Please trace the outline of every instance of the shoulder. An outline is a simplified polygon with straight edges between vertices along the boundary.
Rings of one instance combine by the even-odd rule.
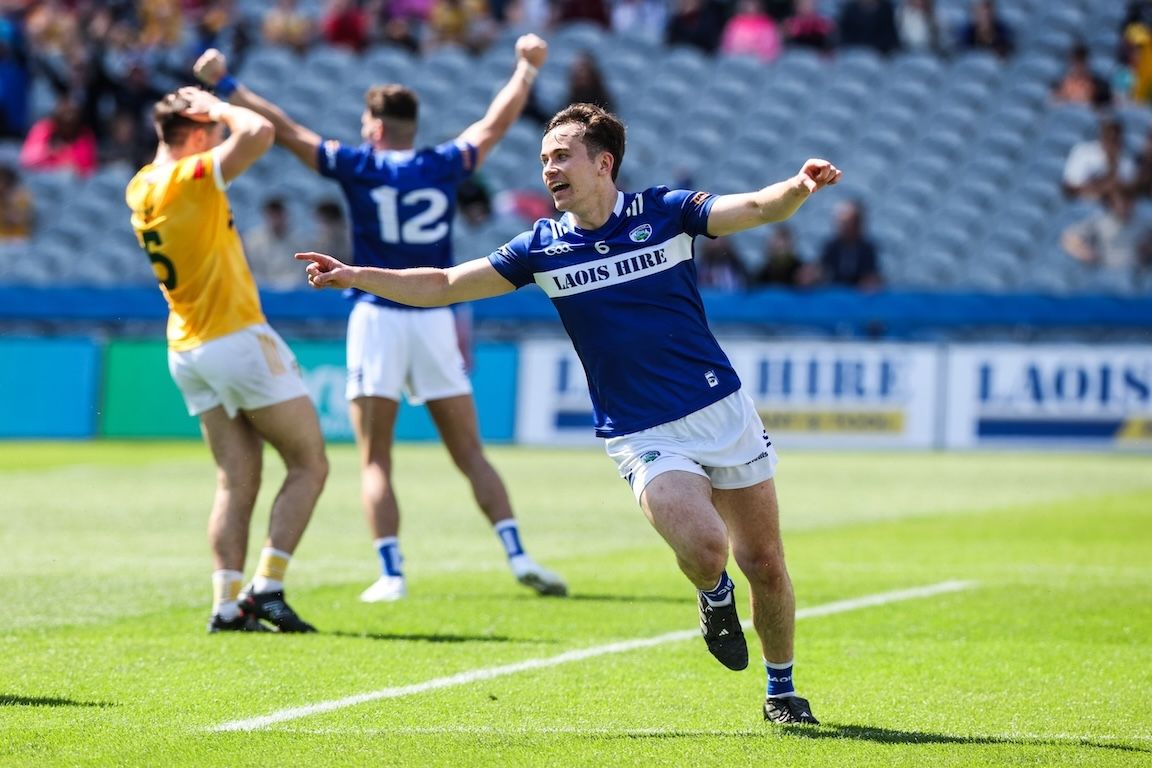
[[[655,186],[647,189],[637,195],[646,203],[650,203],[654,209],[679,211],[688,206],[698,207],[715,196],[709,192],[685,189],[671,189],[666,186]]]

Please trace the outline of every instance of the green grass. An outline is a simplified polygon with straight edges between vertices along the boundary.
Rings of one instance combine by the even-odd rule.
[[[363,605],[355,598],[377,571],[358,503],[357,469],[351,445],[333,446],[331,480],[289,573],[289,598],[323,633],[315,636],[207,636],[210,561],[204,532],[214,477],[205,448],[196,443],[0,443],[0,599],[7,628],[0,636],[0,765],[411,766],[789,765],[870,766],[1152,765],[1152,460],[1143,456],[1040,454],[785,453],[779,474],[788,556],[800,607],[956,579],[979,582],[973,589],[799,621],[796,679],[825,724],[816,729],[785,729],[762,723],[763,669],[729,673],[714,662],[696,638],[334,709],[242,733],[210,730],[229,721],[695,627],[693,592],[600,451],[494,448],[489,451],[510,486],[530,552],[569,578],[570,600],[538,599],[511,581],[496,543],[439,446],[403,445],[396,459],[411,597],[394,605]],[[265,485],[273,487],[282,474],[270,454]]]

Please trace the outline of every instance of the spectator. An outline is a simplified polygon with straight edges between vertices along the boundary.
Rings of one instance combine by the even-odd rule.
[[[836,232],[823,246],[818,273],[820,281],[828,284],[849,286],[864,290],[874,290],[882,286],[876,247],[865,234],[863,205],[858,201],[846,201],[839,204],[835,212]]]
[[[262,35],[265,43],[289,48],[299,55],[303,55],[312,44],[315,31],[312,19],[298,9],[296,0],[277,0],[276,5],[265,13],[262,22]]]
[[[1119,46],[1118,57],[1122,65],[1117,78],[1116,91],[1130,102],[1147,105],[1152,101],[1152,4],[1135,2],[1130,4],[1122,27]]]
[[[993,0],[976,0],[972,5],[969,18],[961,27],[958,43],[961,49],[970,50],[983,50],[991,52],[1003,58],[1013,55],[1015,45],[1014,32],[1008,24],[997,14]]]
[[[678,0],[676,9],[669,18],[665,39],[667,45],[685,45],[695,47],[709,54],[714,53],[718,48],[723,28],[724,17],[720,6],[712,0]]]
[[[137,12],[140,25],[139,41],[143,48],[174,48],[181,42],[184,30],[183,12],[180,0],[141,0],[137,5]]]
[[[82,124],[80,114],[76,104],[63,98],[50,115],[36,122],[29,131],[20,152],[20,162],[25,168],[33,170],[51,170],[66,169],[82,176],[89,176],[95,171],[97,164],[97,148],[95,136],[91,130]]]
[[[846,0],[841,6],[838,23],[839,43],[842,47],[865,47],[874,49],[883,54],[888,54],[899,48],[899,39],[896,26],[894,9],[891,0]]]
[[[720,45],[721,52],[727,55],[748,55],[756,58],[763,62],[771,62],[779,56],[781,51],[780,33],[776,21],[765,12],[762,0],[739,0],[737,11],[728,21],[723,30]]]
[[[664,0],[618,0],[613,5],[611,13],[611,26],[614,34],[639,39],[658,44],[663,42],[664,32],[668,22],[668,6]]]
[[[807,269],[803,260],[795,247],[792,231],[788,225],[782,223],[774,226],[766,246],[764,259],[753,280],[754,284],[761,286],[769,285],[798,286],[806,284],[811,281],[811,271]]]
[[[1069,254],[1080,262],[1112,273],[1131,276],[1135,286],[1137,274],[1152,266],[1152,231],[1134,216],[1134,199],[1130,192],[1119,186],[1112,185],[1103,194],[1104,208],[1067,228],[1062,235],[1062,245]]]
[[[608,8],[605,0],[552,0],[553,18],[553,25],[561,25],[579,22],[596,24],[606,29],[610,27],[611,22]]]
[[[33,233],[34,218],[32,198],[30,193],[22,184],[15,168],[6,164],[0,164],[0,245],[27,241]]]
[[[44,0],[43,2],[32,4],[25,19],[25,27],[30,49],[49,57],[62,58],[71,51],[83,47],[80,24],[76,10],[62,0]]]
[[[22,138],[28,128],[31,79],[28,60],[21,30],[15,21],[0,16],[0,138]]]
[[[1052,87],[1052,97],[1055,102],[1081,104],[1100,108],[1108,106],[1112,99],[1111,86],[1091,69],[1089,48],[1082,41],[1078,41],[1069,51],[1067,67],[1059,80]]]
[[[446,45],[457,45],[475,54],[479,54],[489,46],[498,32],[488,13],[487,3],[483,0],[436,0],[431,10],[427,26],[427,41],[430,48]]]
[[[945,43],[946,35],[942,34],[941,25],[936,12],[935,0],[905,0],[898,9],[896,19],[899,41],[904,50],[940,54],[945,53],[947,49]]]
[[[1146,132],[1143,144],[1134,163],[1135,169],[1133,182],[1131,186],[1131,190],[1137,198],[1142,197],[1152,198],[1152,127]]]
[[[785,20],[783,26],[785,39],[788,44],[810,48],[824,52],[830,51],[835,45],[836,25],[832,19],[821,14],[816,0],[797,0],[794,13]]]
[[[493,213],[491,196],[486,186],[474,176],[462,181],[457,190],[457,208],[464,222],[470,227],[478,227],[490,221]],[[327,252],[320,249],[313,249],[322,252]]]
[[[1098,139],[1078,143],[1072,147],[1066,160],[1063,177],[1063,190],[1067,198],[1092,200],[1098,199],[1107,187],[1118,185],[1129,186],[1136,180],[1136,168],[1132,160],[1124,154],[1123,127],[1120,121],[1112,115],[1100,119]]]
[[[262,223],[244,233],[243,242],[252,274],[259,286],[279,290],[288,290],[302,287],[299,268],[292,256],[300,247],[301,238],[291,227],[284,199],[278,197],[267,198],[262,207]]]
[[[147,163],[154,154],[156,146],[154,140],[148,142],[142,133],[138,116],[129,112],[120,110],[114,114],[109,123],[104,140],[99,144],[98,155],[100,167],[121,166],[135,171]]]
[[[367,14],[356,4],[355,0],[329,0],[320,22],[321,34],[327,43],[334,46],[348,48],[358,53],[364,50],[368,43],[368,32],[369,26]]]
[[[308,250],[332,249],[332,252],[341,253],[350,258],[352,249],[351,234],[345,218],[343,208],[336,200],[327,199],[317,203],[314,208],[315,232]],[[305,283],[299,272],[297,263],[293,274],[293,287],[303,287]]]
[[[696,261],[697,275],[697,282],[700,287],[728,291],[742,291],[748,286],[749,278],[747,270],[733,242],[727,237],[703,239]]]
[[[568,80],[567,103],[591,103],[601,107],[608,111],[613,111],[614,100],[608,87],[594,55],[588,51],[582,51],[573,61],[569,69]]]

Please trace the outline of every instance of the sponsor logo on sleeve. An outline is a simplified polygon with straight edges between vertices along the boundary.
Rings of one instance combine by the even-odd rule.
[[[712,196],[711,193],[703,192],[697,192],[690,200],[690,205],[694,207],[699,207]]]

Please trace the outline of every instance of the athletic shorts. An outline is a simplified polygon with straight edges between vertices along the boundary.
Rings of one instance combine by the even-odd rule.
[[[752,400],[741,390],[686,417],[638,432],[606,439],[606,452],[616,463],[621,476],[629,483],[637,500],[653,478],[665,472],[679,470],[707,477],[715,489],[736,489],[750,487],[773,477],[777,461],[777,455]]]
[[[361,301],[356,303],[349,317],[347,340],[347,361],[348,373],[346,397],[350,400],[366,396],[380,397],[398,401],[403,393],[412,404],[473,393],[472,388],[458,344],[455,320],[452,310],[445,308],[422,310],[402,309]]]
[[[268,324],[257,324],[228,335],[208,341],[196,348],[184,351],[168,350],[169,371],[182,394],[189,414],[195,416],[222,405],[230,418],[235,416],[238,410],[252,410],[291,400],[309,394],[300,372],[295,356],[277,333]]]

